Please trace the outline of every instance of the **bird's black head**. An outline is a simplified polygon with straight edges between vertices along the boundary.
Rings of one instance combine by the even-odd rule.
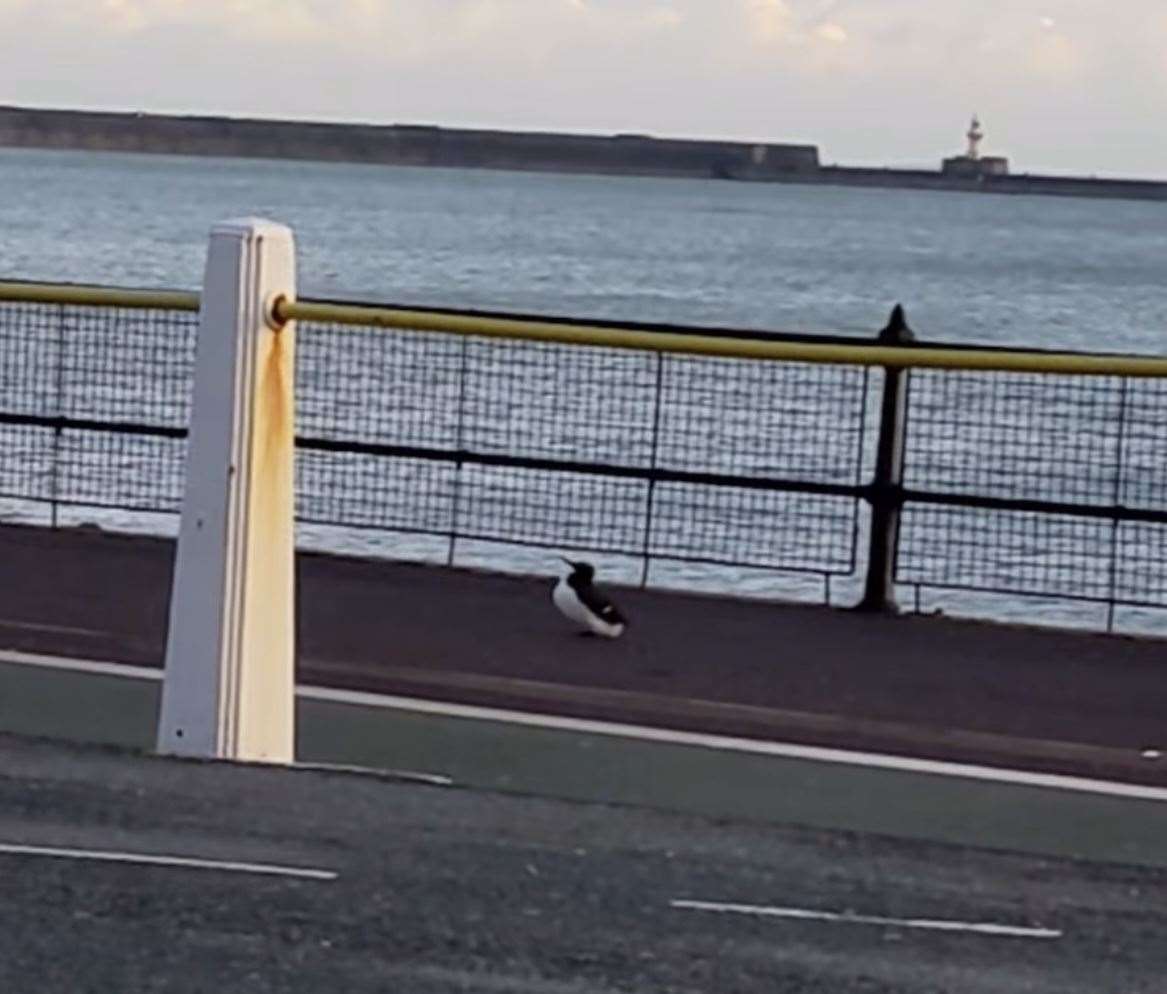
[[[585,561],[574,561],[561,557],[565,563],[571,567],[573,571],[573,576],[586,583],[590,583],[594,580],[595,570],[593,565]]]

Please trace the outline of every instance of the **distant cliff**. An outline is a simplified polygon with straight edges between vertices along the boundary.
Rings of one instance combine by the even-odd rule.
[[[383,126],[233,118],[87,112],[0,107],[0,146],[212,156],[310,160],[395,165],[698,178],[910,189],[1167,200],[1167,182],[1033,176],[1025,174],[961,176],[938,171],[856,168],[821,165],[817,146],[807,145],[664,139],[641,135],[606,136],[454,129],[409,125]]]

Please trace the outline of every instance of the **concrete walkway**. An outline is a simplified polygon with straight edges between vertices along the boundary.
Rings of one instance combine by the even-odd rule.
[[[299,558],[300,680],[306,683],[742,736],[1109,778],[1167,785],[1167,761],[1143,756],[1146,749],[1167,749],[1167,649],[1163,642],[1016,628],[933,618],[881,618],[838,611],[655,592],[621,591],[618,598],[634,622],[624,640],[614,643],[573,636],[549,603],[550,581],[308,555]],[[162,660],[174,545],[164,540],[106,535],[95,531],[0,527],[0,647],[157,666]]]

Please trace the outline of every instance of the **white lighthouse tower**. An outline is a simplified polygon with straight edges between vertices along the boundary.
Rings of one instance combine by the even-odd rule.
[[[974,114],[966,134],[967,146],[965,153],[942,160],[942,175],[956,179],[983,181],[988,177],[1008,175],[1009,163],[1007,158],[998,156],[981,156],[981,145],[985,136],[978,114]]]
[[[966,155],[967,159],[974,161],[980,160],[980,145],[985,136],[980,122],[978,116],[974,113],[970,127],[966,135],[968,142],[968,149]]]

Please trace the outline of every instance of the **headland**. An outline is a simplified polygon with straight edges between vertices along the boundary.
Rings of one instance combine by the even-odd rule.
[[[370,125],[245,118],[78,111],[0,106],[0,147],[80,150],[359,163],[389,165],[686,178],[710,178],[739,181],[1167,201],[1167,181],[1010,174],[1006,158],[978,156],[979,124],[970,129],[970,153],[946,159],[937,170],[847,167],[823,164],[816,145],[660,138],[638,134],[595,135],[446,128],[423,125]]]

